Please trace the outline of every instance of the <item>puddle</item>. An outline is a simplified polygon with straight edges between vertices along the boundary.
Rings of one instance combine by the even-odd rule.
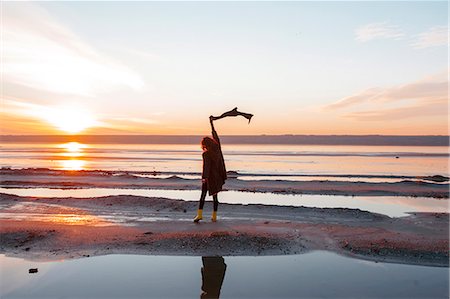
[[[249,257],[218,257],[203,259],[199,257],[122,255],[112,255],[86,258],[75,260],[44,262],[36,262],[0,255],[1,273],[1,298],[166,298],[200,298],[202,284],[212,294],[220,294],[220,298],[390,298],[447,298],[449,273],[448,268],[417,266],[399,264],[377,263],[354,259],[323,251],[315,251],[300,255]],[[30,268],[38,268],[38,273],[28,274]]]
[[[8,206],[4,204],[0,204],[1,211],[0,214],[0,219],[4,219],[38,221],[50,222],[68,225],[79,225],[102,226],[114,225],[115,224],[104,217],[88,214],[85,210],[61,205],[35,202],[24,202]]]
[[[347,208],[358,209],[375,213],[383,214],[392,217],[399,217],[406,216],[411,212],[448,212],[448,200],[442,199],[411,197],[389,196],[360,196],[356,197],[346,196],[322,195],[294,195],[263,193],[256,193],[232,191],[224,191],[219,194],[219,200],[221,203],[242,204],[257,204],[327,208]],[[60,189],[38,188],[24,189],[16,188],[12,189],[8,188],[0,188],[0,192],[25,196],[50,197],[95,197],[113,195],[131,195],[153,197],[163,197],[173,199],[181,199],[189,201],[197,201],[200,196],[200,190],[160,190],[138,189],[117,189],[101,188],[79,189]],[[207,201],[212,199],[207,197]]]

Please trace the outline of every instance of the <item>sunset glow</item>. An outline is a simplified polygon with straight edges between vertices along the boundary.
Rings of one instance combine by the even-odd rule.
[[[62,107],[55,109],[49,109],[45,115],[43,115],[43,118],[58,129],[66,133],[73,134],[78,133],[90,127],[95,126],[96,120],[89,111],[83,109],[72,107]]]
[[[448,135],[448,5],[443,1],[390,3],[373,1],[358,3],[349,1],[223,2],[112,2],[6,2],[2,5],[2,32],[3,97],[1,117],[9,126],[1,128],[4,135],[41,134],[115,134],[198,135],[208,134],[208,116],[220,114],[235,107],[256,115],[248,127],[236,119],[217,122],[220,133],[228,135],[294,134],[343,135]]]

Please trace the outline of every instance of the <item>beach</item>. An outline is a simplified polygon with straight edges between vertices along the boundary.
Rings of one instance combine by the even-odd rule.
[[[366,260],[417,265],[448,266],[449,179],[447,175],[448,147],[361,146],[227,145],[224,152],[229,168],[224,191],[219,194],[219,222],[213,223],[209,220],[212,206],[207,200],[204,219],[198,224],[193,223],[201,188],[200,153],[198,145],[146,144],[85,144],[72,142],[63,144],[36,143],[32,144],[4,143],[0,187],[2,211],[0,215],[1,254],[35,260],[58,260],[114,254],[170,255],[194,256],[211,255],[225,256],[292,255],[322,250]]]
[[[358,258],[381,262],[390,262],[423,265],[448,266],[448,213],[415,213],[405,217],[395,218],[354,209],[328,209],[255,205],[221,204],[220,209],[220,220],[216,223],[210,222],[207,215],[199,225],[192,222],[197,203],[180,200],[131,196],[115,196],[92,198],[59,198],[25,197],[2,194],[1,252],[7,255],[42,260],[76,258],[117,253],[163,255],[270,255],[299,254],[314,250],[326,250]]]
[[[73,142],[65,144],[3,144],[0,174],[0,260],[6,279],[2,286],[2,296],[59,298],[70,290],[70,297],[142,297],[145,293],[158,297],[198,298],[201,262],[206,257],[225,260],[227,268],[222,289],[225,298],[278,298],[302,295],[309,297],[344,297],[365,296],[369,291],[377,297],[409,297],[412,293],[425,297],[440,297],[448,292],[449,242],[449,184],[446,147],[418,147],[254,145],[229,145],[224,153],[229,166],[223,191],[219,193],[218,222],[211,222],[212,204],[208,196],[201,223],[193,223],[201,191],[200,152],[197,145],[124,144],[90,145]],[[167,283],[167,277],[177,277],[178,289]],[[326,289],[318,286],[325,277],[330,284]],[[93,279],[99,284],[85,288]],[[346,270],[352,275],[341,275]]]

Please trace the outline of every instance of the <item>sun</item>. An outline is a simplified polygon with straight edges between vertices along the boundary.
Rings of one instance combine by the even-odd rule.
[[[78,133],[96,125],[96,121],[93,115],[88,110],[77,107],[65,106],[66,107],[52,108],[47,110],[44,114],[45,120],[54,126],[58,129],[67,133],[73,134]]]

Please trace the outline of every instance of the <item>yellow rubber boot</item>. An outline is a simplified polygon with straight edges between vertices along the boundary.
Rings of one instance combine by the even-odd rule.
[[[202,212],[204,212],[200,209],[198,209],[197,214],[197,215],[194,219],[193,221],[196,223],[198,223],[201,219],[202,221]]]
[[[213,211],[211,219],[212,222],[216,222],[217,220],[217,211]]]

